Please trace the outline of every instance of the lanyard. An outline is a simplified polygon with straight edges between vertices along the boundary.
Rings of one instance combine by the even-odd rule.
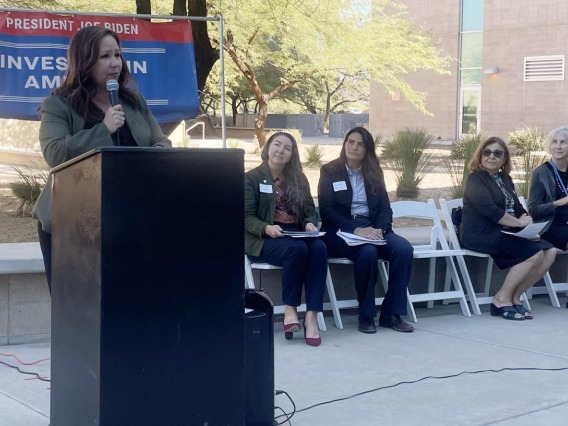
[[[551,164],[555,174],[556,178],[565,194],[568,196],[568,191],[564,183],[560,177],[558,170],[556,166],[553,161],[549,161],[550,165]]]

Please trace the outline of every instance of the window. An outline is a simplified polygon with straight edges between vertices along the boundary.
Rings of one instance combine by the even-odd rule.
[[[462,32],[481,30],[483,30],[484,16],[484,0],[462,0]]]
[[[524,81],[539,81],[560,80],[564,80],[564,67],[565,55],[555,55],[551,56],[524,57]]]

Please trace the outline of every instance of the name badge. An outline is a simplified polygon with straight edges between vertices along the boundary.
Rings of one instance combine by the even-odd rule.
[[[269,193],[269,194],[273,193],[273,190],[272,185],[266,184],[262,184],[262,182],[259,186],[260,192],[265,193]]]
[[[343,191],[343,190],[347,190],[347,186],[345,181],[336,181],[338,182],[333,182],[333,184],[334,192]]]

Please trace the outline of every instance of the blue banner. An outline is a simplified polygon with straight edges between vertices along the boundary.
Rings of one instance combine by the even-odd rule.
[[[67,68],[67,47],[71,38],[76,31],[87,25],[105,26],[116,32],[121,40],[122,52],[138,90],[144,95],[158,122],[172,122],[196,117],[199,103],[191,25],[190,21],[176,21],[164,23],[154,23],[129,17],[73,16],[51,14],[42,12],[0,12],[0,117],[30,120],[39,120],[38,109],[42,101],[50,92],[61,84]]]

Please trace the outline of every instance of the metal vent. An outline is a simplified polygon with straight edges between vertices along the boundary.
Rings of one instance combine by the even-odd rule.
[[[551,56],[524,57],[524,81],[539,81],[560,80],[564,80],[564,69],[565,55],[555,55]]]

